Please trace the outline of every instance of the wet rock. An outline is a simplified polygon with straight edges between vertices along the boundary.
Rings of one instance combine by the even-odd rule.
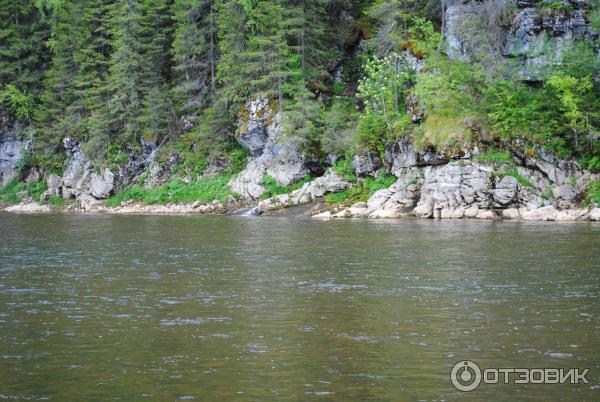
[[[267,144],[268,140],[268,134],[267,129],[264,125],[260,124],[253,124],[253,127],[249,127],[248,130],[240,134],[238,138],[238,142],[245,148],[248,150],[251,156],[260,156]]]
[[[41,179],[41,175],[37,168],[32,168],[25,179],[26,184],[27,183],[38,183]]]
[[[256,157],[261,155],[267,144],[269,139],[269,129],[277,112],[274,103],[267,98],[257,98],[248,102],[240,114],[239,125],[240,129],[238,138],[238,142],[249,151],[250,155]]]
[[[101,204],[102,206],[102,201],[99,200],[89,194],[83,193],[79,195],[78,194],[77,200],[76,200],[79,205],[80,209],[87,212],[96,210]]]
[[[92,171],[92,164],[79,149],[72,148],[73,150],[69,151],[72,155],[64,171],[62,179],[63,186],[62,191],[63,197],[68,198],[75,198],[87,188]]]
[[[590,216],[590,213],[588,209],[570,209],[558,211],[554,217],[554,220],[559,221],[580,221],[589,220]]]

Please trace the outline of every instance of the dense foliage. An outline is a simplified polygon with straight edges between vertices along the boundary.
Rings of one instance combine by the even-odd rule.
[[[576,42],[543,82],[533,85],[520,79],[507,61],[498,57],[497,33],[492,29],[514,9],[513,1],[490,1],[485,15],[477,15],[463,25],[471,63],[446,58],[442,16],[451,0],[19,0],[0,0],[0,109],[14,118],[23,135],[32,140],[33,158],[28,162],[47,171],[60,169],[65,160],[60,141],[67,135],[82,141],[87,156],[111,168],[126,161],[127,152],[138,150],[142,141],[162,144],[163,157],[175,152],[182,157],[183,167],[198,175],[209,158],[232,151],[238,113],[248,99],[259,94],[271,97],[283,114],[286,133],[306,145],[304,149],[323,161],[326,154],[342,155],[371,150],[382,152],[393,140],[410,135],[417,146],[443,149],[477,139],[518,145],[528,151],[540,145],[564,158],[576,157],[587,167],[600,170],[600,64],[594,42]],[[595,1],[587,19],[594,29],[600,29],[600,8]],[[177,182],[164,189],[170,194],[177,194]],[[539,6],[555,10],[555,3],[539,2]],[[130,196],[150,201],[149,194]]]

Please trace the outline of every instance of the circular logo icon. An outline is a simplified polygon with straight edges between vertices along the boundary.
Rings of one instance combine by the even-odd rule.
[[[452,369],[450,374],[452,385],[457,389],[464,392],[474,391],[480,384],[482,379],[480,367],[475,362],[467,360],[463,360],[455,364]]]

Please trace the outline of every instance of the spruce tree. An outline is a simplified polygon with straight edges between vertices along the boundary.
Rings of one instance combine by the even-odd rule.
[[[174,86],[173,90],[178,112],[186,116],[187,120],[195,121],[203,109],[214,102],[216,94],[217,39],[216,14],[213,0],[195,0],[191,2],[187,0],[177,0],[174,5],[174,15],[175,29],[173,43],[173,70]]]

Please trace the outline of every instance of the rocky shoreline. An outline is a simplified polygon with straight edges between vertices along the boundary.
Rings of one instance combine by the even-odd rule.
[[[299,189],[260,201],[232,200],[226,204],[216,201],[204,204],[198,202],[192,203],[157,205],[147,205],[139,202],[127,201],[116,207],[110,207],[99,201],[67,205],[61,209],[30,201],[4,208],[4,212],[23,213],[75,212],[84,213],[131,214],[219,214],[242,215],[287,215],[286,210],[301,206],[306,206],[302,213],[293,215],[318,219],[358,218],[363,219],[397,219],[407,217],[427,219],[465,219],[575,222],[580,221],[600,222],[600,208],[594,205],[583,207],[577,204],[578,182],[555,170],[550,176],[534,170],[520,167],[519,171],[528,175],[525,183],[510,175],[499,175],[493,165],[476,162],[466,163],[462,161],[435,166],[404,168],[397,174],[398,180],[390,187],[376,192],[365,202],[361,202],[348,206],[323,203],[324,195],[345,190],[355,185],[329,169],[325,175],[305,184]],[[545,185],[552,190],[553,198],[546,197],[540,191]],[[586,179],[578,185],[582,186],[595,176],[587,177],[589,172],[581,172]]]
[[[392,219],[410,216],[426,219],[459,219],[563,221],[600,221],[600,207],[585,200],[592,183],[598,183],[600,175],[583,169],[575,160],[562,160],[548,153],[541,147],[526,152],[517,144],[492,143],[479,140],[457,145],[449,149],[415,149],[410,136],[392,143],[383,153],[368,151],[356,154],[346,161],[346,172],[336,168],[336,162],[350,156],[328,155],[329,162],[316,164],[294,141],[284,135],[279,114],[267,101],[259,98],[248,102],[247,111],[240,120],[239,144],[249,152],[244,169],[232,176],[226,186],[232,191],[226,202],[153,204],[149,205],[129,200],[124,201],[118,206],[108,206],[106,200],[134,184],[152,188],[176,179],[183,183],[214,177],[222,173],[228,163],[219,159],[211,162],[200,176],[180,175],[177,170],[177,155],[172,156],[173,162],[160,167],[157,162],[155,145],[143,143],[143,152],[112,171],[104,166],[98,168],[85,154],[81,144],[68,137],[62,140],[68,161],[62,175],[49,174],[45,177],[34,169],[24,178],[25,183],[34,183],[44,179],[47,190],[40,196],[40,200],[62,199],[66,204],[64,211],[122,214],[285,214],[280,211],[293,207],[314,205],[299,215],[321,219],[340,218]],[[395,177],[395,183],[353,203],[345,201],[340,205],[324,202],[326,195],[343,192],[382,175],[387,179]],[[1,154],[3,179],[15,177],[21,153],[13,152],[14,144]],[[41,213],[56,211],[47,205],[37,203],[24,195],[22,203],[4,208],[6,212]],[[290,191],[266,199],[265,176]],[[293,191],[291,186],[309,176],[316,177]]]

